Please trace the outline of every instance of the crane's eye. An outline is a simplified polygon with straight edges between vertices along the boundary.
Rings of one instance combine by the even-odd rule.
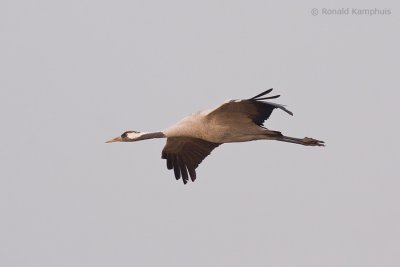
[[[121,136],[123,138],[127,137],[127,134],[130,133],[139,133],[135,131],[128,131],[124,132]]]

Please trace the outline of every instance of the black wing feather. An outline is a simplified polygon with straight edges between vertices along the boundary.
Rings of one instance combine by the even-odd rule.
[[[257,111],[257,115],[252,118],[252,121],[256,124],[263,127],[264,121],[268,119],[272,113],[272,112],[276,107],[273,106],[267,103],[259,101],[250,100],[248,101],[252,101],[252,103],[255,107]]]
[[[271,88],[267,90],[249,99],[250,100],[261,100],[274,99],[280,97],[280,95],[278,95],[266,97],[260,98],[263,96],[270,93],[271,91],[272,93],[273,88]]]
[[[256,99],[269,93],[274,89],[272,88],[269,89],[249,99]]]
[[[263,126],[265,120],[267,120],[270,116],[275,108],[279,108],[291,115],[293,115],[293,113],[285,108],[284,106],[277,104],[268,102],[264,102],[260,100],[274,99],[280,97],[280,95],[278,95],[267,97],[261,97],[269,93],[274,89],[272,88],[271,88],[257,95],[256,96],[244,101],[250,101],[248,102],[255,106],[257,113],[254,117],[254,114],[251,119],[256,124],[260,126]]]

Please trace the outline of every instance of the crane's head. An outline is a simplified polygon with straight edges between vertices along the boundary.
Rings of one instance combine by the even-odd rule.
[[[138,140],[141,136],[142,135],[140,132],[134,131],[127,131],[125,132],[119,136],[108,141],[106,141],[106,143],[119,142],[132,142]]]

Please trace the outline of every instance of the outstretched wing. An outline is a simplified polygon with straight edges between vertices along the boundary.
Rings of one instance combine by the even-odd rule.
[[[212,150],[220,145],[219,143],[214,143],[206,141],[201,139],[185,137],[174,137],[172,138],[168,138],[165,146],[162,152],[162,159],[166,159],[168,169],[174,169],[175,176],[177,180],[181,177],[185,185],[186,184],[190,175],[191,180],[195,182],[196,176],[195,170],[202,161],[210,154]]]
[[[273,89],[271,88],[249,99],[239,100],[232,100],[224,103],[218,107],[205,115],[209,118],[212,119],[227,121],[228,120],[247,120],[253,122],[259,126],[263,126],[264,122],[269,118],[273,110],[277,108],[282,110],[291,115],[293,115],[293,113],[285,108],[283,105],[265,101],[261,101],[264,100],[278,98],[280,95],[265,97],[264,96],[270,93]]]

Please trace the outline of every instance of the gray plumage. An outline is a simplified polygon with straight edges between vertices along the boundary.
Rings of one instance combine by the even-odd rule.
[[[196,169],[201,162],[210,154],[213,149],[224,143],[239,142],[243,142],[255,140],[274,140],[299,144],[309,146],[324,146],[324,142],[316,139],[306,137],[301,139],[285,136],[279,132],[270,130],[264,127],[264,123],[270,116],[274,109],[280,109],[293,116],[293,113],[280,104],[264,101],[271,99],[278,98],[280,95],[264,97],[273,90],[269,89],[249,99],[239,100],[230,100],[225,102],[221,105],[214,109],[195,113],[185,118],[161,132],[142,133],[134,131],[127,131],[118,137],[106,142],[130,142],[154,138],[167,138],[167,142],[162,152],[162,158],[166,160],[168,170],[173,168],[176,180],[182,178],[185,185],[190,178],[193,182],[196,178]]]

